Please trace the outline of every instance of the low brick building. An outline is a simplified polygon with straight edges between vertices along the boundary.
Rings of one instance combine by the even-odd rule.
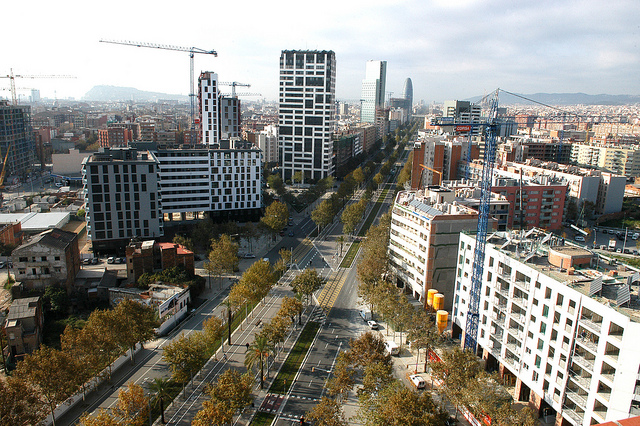
[[[166,269],[173,267],[180,266],[189,274],[195,274],[194,258],[194,253],[183,246],[175,243],[157,243],[153,240],[146,241],[134,241],[129,244],[126,249],[127,269],[127,279],[129,283],[135,283],[142,274],[147,273],[151,274]]]

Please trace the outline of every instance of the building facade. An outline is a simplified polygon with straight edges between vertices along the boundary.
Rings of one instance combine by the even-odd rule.
[[[458,241],[458,235],[461,230],[471,230],[477,228],[478,211],[455,202],[455,195],[453,191],[438,186],[427,191],[401,191],[397,196],[392,209],[392,213],[389,245],[388,249],[391,269],[399,286],[403,287],[426,306],[428,289],[436,289],[445,296],[444,303],[449,310],[452,306],[454,291],[456,256]]]
[[[164,235],[159,179],[159,161],[151,151],[138,152],[135,148],[117,148],[113,149],[103,148],[101,152],[92,155],[83,161],[83,179],[86,207],[87,230],[95,251],[109,250],[124,247],[133,237],[152,238]]]
[[[309,180],[317,181],[334,174],[333,145],[331,137],[335,123],[335,86],[336,66],[335,53],[331,51],[306,51],[286,50],[281,52],[280,61],[279,113],[278,117],[280,160],[283,181],[289,181],[296,172],[301,172],[305,182]]]
[[[41,233],[13,250],[12,255],[16,281],[21,282],[26,289],[44,290],[48,286],[61,285],[70,292],[80,268],[80,258],[77,234],[55,228]]]
[[[574,245],[565,245],[560,237],[537,230],[532,230],[524,234],[502,233],[491,234],[486,244],[483,276],[481,282],[477,354],[481,352],[488,369],[498,371],[505,382],[514,384],[516,400],[525,401],[541,415],[555,417],[555,425],[589,425],[631,417],[640,414],[639,372],[640,360],[637,337],[640,330],[638,293],[640,278],[638,271]],[[467,318],[475,247],[475,236],[463,233],[459,243],[452,325],[454,335],[463,334]]]
[[[3,159],[8,154],[6,165],[5,179],[5,183],[13,176],[24,180],[31,169],[35,159],[35,139],[31,124],[31,110],[30,106],[24,105],[10,105],[8,101],[0,100],[0,153]]]
[[[31,353],[38,349],[43,340],[43,336],[42,332],[44,320],[42,306],[41,297],[31,297],[29,298],[15,299],[11,305],[9,311],[5,324],[5,332],[9,349],[10,356],[15,359]]]
[[[167,221],[203,218],[206,214],[215,219],[244,221],[259,219],[262,206],[262,163],[263,159],[261,150],[246,142],[236,141],[234,146],[220,149],[196,148],[192,149],[158,150],[156,154],[159,162],[159,181],[161,185],[162,213]]]
[[[376,123],[376,110],[380,108],[384,107],[385,99],[386,73],[387,61],[371,60],[366,62],[365,78],[362,82],[361,105],[361,123]]]
[[[219,118],[220,93],[218,85],[218,77],[217,73],[211,72],[202,72],[198,81],[199,94],[198,92],[198,103],[200,111],[200,123],[202,139],[202,143],[206,145],[213,145],[219,143],[220,135],[220,116]]]

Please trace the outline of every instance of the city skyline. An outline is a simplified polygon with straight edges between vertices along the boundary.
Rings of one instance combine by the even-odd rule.
[[[501,88],[517,93],[555,92],[640,95],[640,84],[635,75],[640,66],[638,47],[640,29],[634,19],[640,12],[640,3],[631,1],[561,3],[552,1],[516,5],[506,1],[377,1],[340,3],[330,0],[312,13],[286,1],[255,4],[250,2],[211,5],[198,1],[171,11],[144,3],[126,3],[116,0],[108,8],[100,9],[75,1],[51,4],[36,0],[28,9],[18,3],[8,3],[6,16],[23,19],[8,19],[5,26],[13,41],[3,46],[3,65],[0,75],[8,75],[11,67],[15,75],[74,75],[76,79],[15,79],[18,92],[26,100],[30,88],[39,89],[42,97],[79,99],[95,85],[134,87],[141,90],[187,95],[189,91],[189,55],[184,52],[161,51],[100,43],[99,39],[128,40],[217,50],[219,56],[195,55],[195,78],[202,71],[217,72],[221,81],[236,81],[252,85],[246,91],[261,94],[267,100],[276,100],[278,91],[278,58],[281,50],[332,50],[336,52],[336,98],[343,100],[359,100],[366,60],[387,60],[387,90],[394,97],[400,96],[406,77],[413,80],[415,102],[470,98]],[[0,97],[10,98],[8,79],[0,79]],[[202,19],[209,13],[216,17],[208,24]]]

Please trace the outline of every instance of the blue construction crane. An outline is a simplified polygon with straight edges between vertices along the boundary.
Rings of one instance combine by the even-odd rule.
[[[481,190],[477,228],[472,280],[470,291],[470,297],[466,319],[464,348],[476,352],[477,340],[479,316],[479,309],[483,275],[488,222],[490,211],[490,202],[493,170],[495,161],[496,143],[499,125],[497,121],[498,101],[498,89],[490,102],[490,107],[486,129],[486,137],[483,170],[482,168]]]

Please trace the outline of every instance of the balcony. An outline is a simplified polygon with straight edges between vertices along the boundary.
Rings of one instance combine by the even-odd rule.
[[[501,310],[501,311],[506,312],[507,304],[505,300],[505,302],[499,301],[501,300],[497,298],[495,299],[494,300],[494,306]]]
[[[571,390],[567,390],[566,393],[567,398],[568,398],[581,408],[586,410],[587,400],[587,395],[585,394],[581,394],[575,391]]]
[[[511,273],[510,271],[508,272],[499,269],[498,271],[498,275],[502,278],[508,281],[512,280],[511,279]]]
[[[580,323],[584,325],[591,330],[596,332],[599,333],[601,332],[601,323],[597,323],[585,317],[581,317],[583,318],[580,318]]]
[[[516,343],[512,342],[508,342],[506,343],[505,344],[506,348],[510,350],[514,355],[518,355],[520,351],[519,350],[520,348]]]
[[[591,378],[587,378],[582,376],[576,375],[570,375],[570,377],[569,381],[575,384],[584,390],[584,391],[589,392],[589,390],[591,382]]]
[[[572,358],[573,362],[590,371],[593,372],[594,368],[594,364],[593,360],[590,360],[581,355],[575,354],[575,352]]]
[[[519,297],[515,296],[511,298],[512,301],[517,304],[524,310],[526,310],[528,300],[523,297]]]
[[[586,338],[576,338],[576,343],[583,347],[587,349],[594,354],[598,353],[597,352],[597,344]]]
[[[529,291],[530,287],[530,283],[525,281],[520,280],[516,280],[515,283],[515,285],[527,292]]]
[[[568,417],[569,417],[570,421],[577,425],[581,425],[583,423],[584,417],[584,413],[581,414],[575,410],[566,406],[563,406],[563,408],[562,413]]]
[[[526,316],[515,312],[511,312],[510,314],[511,318],[520,323],[520,324],[524,324],[526,320]]]
[[[506,298],[509,298],[509,288],[503,288],[499,286],[496,286],[495,291]]]
[[[503,327],[504,327],[505,321],[505,317],[503,316],[499,316],[495,314],[492,315],[492,320],[497,324]]]

